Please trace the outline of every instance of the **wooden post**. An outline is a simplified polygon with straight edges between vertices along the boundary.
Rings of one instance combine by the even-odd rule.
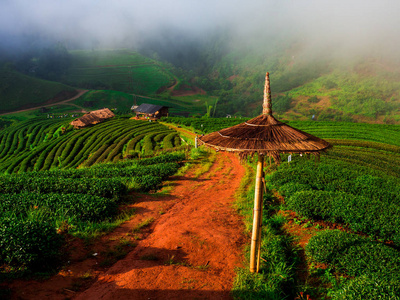
[[[263,192],[263,182],[262,180],[263,176],[263,172],[264,156],[259,154],[258,157],[256,176],[255,197],[254,203],[253,220],[252,238],[251,242],[250,261],[250,272],[255,273],[253,272],[258,272],[259,258],[259,254],[260,250],[259,249],[261,241],[262,212]]]

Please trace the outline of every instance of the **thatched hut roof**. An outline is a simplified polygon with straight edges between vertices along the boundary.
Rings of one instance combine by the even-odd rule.
[[[257,153],[272,156],[279,162],[279,153],[310,153],[317,154],[331,147],[329,143],[319,138],[283,123],[274,118],[272,114],[271,95],[269,84],[269,74],[267,72],[264,93],[263,114],[244,123],[199,137],[200,142],[217,150],[230,151],[238,152],[244,155]]]
[[[111,118],[115,116],[113,112],[107,108],[106,108],[98,110],[94,111],[93,111],[86,114],[81,117],[76,119],[70,123],[72,125],[77,128],[85,127],[86,126],[99,123],[107,119]]]

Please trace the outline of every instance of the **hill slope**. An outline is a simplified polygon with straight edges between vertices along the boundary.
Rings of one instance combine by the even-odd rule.
[[[72,63],[63,80],[67,84],[84,88],[93,89],[101,89],[116,90],[129,93],[134,93],[144,95],[154,95],[162,88],[173,84],[175,80],[174,76],[159,63],[152,59],[143,56],[136,52],[128,50],[109,50],[93,51],[78,50],[70,52],[72,59]]]
[[[73,88],[60,83],[40,79],[25,75],[12,70],[0,69],[0,113],[38,106],[47,103],[65,100],[77,94],[77,91]]]

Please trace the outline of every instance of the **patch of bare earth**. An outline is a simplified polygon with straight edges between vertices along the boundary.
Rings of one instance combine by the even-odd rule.
[[[235,275],[234,268],[241,265],[243,249],[246,239],[242,220],[233,207],[234,195],[245,172],[237,157],[231,154],[217,154],[217,158],[209,171],[197,178],[193,169],[183,176],[172,178],[168,184],[171,189],[166,195],[146,194],[136,195],[138,199],[130,206],[136,210],[135,216],[114,231],[90,245],[86,245],[81,241],[77,240],[71,243],[71,263],[58,274],[46,281],[15,281],[9,285],[13,292],[13,299],[185,299],[231,299],[230,293]],[[107,268],[107,261],[111,252],[121,248],[128,252],[126,256]]]
[[[194,86],[185,86],[184,84],[183,88],[185,89],[177,90],[172,90],[171,95],[172,96],[185,96],[200,95],[204,95],[208,94],[202,89],[198,87]]]

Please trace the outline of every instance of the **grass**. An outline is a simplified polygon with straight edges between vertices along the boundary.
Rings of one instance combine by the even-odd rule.
[[[81,227],[79,223],[75,226],[80,229],[74,231],[73,234],[76,237],[86,240],[92,240],[108,233],[119,226],[123,223],[127,221],[135,215],[135,209],[131,208],[123,211],[112,220],[106,220],[99,223],[92,222],[88,223],[88,222],[84,223]]]
[[[201,167],[196,169],[196,171],[194,175],[194,178],[198,178],[209,171],[215,161],[216,157],[216,152],[212,150],[207,152],[200,148],[195,148],[192,152],[192,158],[196,160],[196,163],[201,164]]]
[[[94,279],[94,275],[89,271],[86,272],[80,275],[76,278],[73,281],[69,289],[72,291],[77,292],[81,290],[90,282]]]
[[[112,265],[118,261],[126,256],[132,248],[136,246],[136,244],[131,242],[130,240],[123,238],[121,238],[118,243],[111,248],[101,253],[102,257],[104,257],[104,259],[98,264],[102,267],[108,267]]]
[[[154,218],[148,218],[146,219],[134,227],[132,230],[133,233],[137,233],[144,228],[148,227],[149,226],[154,222]]]
[[[172,256],[168,256],[168,259],[163,263],[167,266],[182,266],[197,270],[204,271],[208,269],[209,267],[208,263],[204,265],[201,265],[195,266],[186,262],[182,261],[178,261],[175,257],[175,255],[170,255]]]

